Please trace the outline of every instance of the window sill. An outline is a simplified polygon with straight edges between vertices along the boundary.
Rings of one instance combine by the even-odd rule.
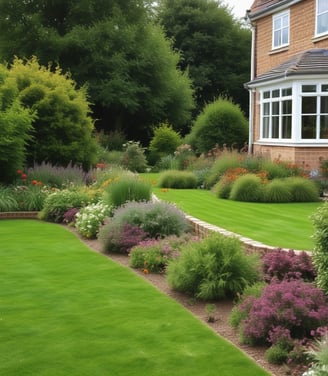
[[[315,43],[317,43],[328,38],[328,31],[327,33],[323,35],[315,36],[312,38],[312,42]]]
[[[289,50],[289,45],[287,46],[285,46],[273,49],[269,52],[269,56],[270,55],[281,53]]]
[[[287,141],[282,140],[278,140],[274,141],[269,139],[262,139],[254,142],[254,144],[258,145],[273,146],[295,147],[328,147],[328,140],[326,141],[322,140],[318,141],[303,141],[305,140],[300,141],[286,140]]]

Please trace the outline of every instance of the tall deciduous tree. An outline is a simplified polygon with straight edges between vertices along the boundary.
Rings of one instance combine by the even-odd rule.
[[[122,129],[129,137],[137,139],[147,139],[150,134],[151,125],[168,120],[178,129],[189,123],[193,106],[191,80],[177,68],[179,56],[172,48],[171,43],[167,40],[161,28],[154,26],[150,19],[151,0],[82,0],[73,2],[68,0],[0,0],[0,56],[7,61],[11,61],[14,55],[21,57],[37,56],[41,64],[46,64],[50,61],[59,63],[62,69],[70,71],[75,81],[80,85],[87,83],[90,97],[98,124],[106,130]]]
[[[242,84],[249,80],[250,64],[251,36],[250,30],[246,28],[232,16],[230,10],[219,1],[211,0],[160,0],[158,8],[158,20],[166,31],[167,36],[173,39],[175,48],[181,52],[180,68],[184,71],[188,69],[194,84],[198,111],[206,104],[223,95],[230,97],[241,106],[246,114],[248,110],[248,96]]]

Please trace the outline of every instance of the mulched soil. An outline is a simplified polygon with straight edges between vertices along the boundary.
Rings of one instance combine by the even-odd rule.
[[[195,317],[204,322],[216,333],[232,343],[247,355],[253,359],[263,368],[270,372],[272,376],[285,376],[287,371],[286,366],[279,366],[270,364],[266,361],[264,356],[265,348],[261,347],[253,347],[245,345],[239,343],[239,336],[237,331],[230,326],[228,319],[233,307],[233,301],[224,301],[216,302],[216,311],[214,315],[215,320],[212,324],[208,322],[205,307],[207,303],[193,299],[181,293],[172,290],[168,285],[163,274],[145,274],[140,270],[133,269],[129,267],[129,256],[118,254],[104,254],[102,251],[102,244],[97,240],[91,240],[82,238],[73,228],[65,226],[78,236],[82,242],[83,242],[92,250],[102,254],[117,263],[128,268],[149,282],[162,292],[166,294],[190,311]]]

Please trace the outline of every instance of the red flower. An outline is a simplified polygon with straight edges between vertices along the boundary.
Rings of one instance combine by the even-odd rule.
[[[17,172],[18,175],[21,175],[22,174],[22,170],[18,169]]]
[[[21,175],[21,179],[25,181],[27,179],[27,175],[24,173],[22,174]]]
[[[37,185],[38,184],[37,180],[32,180],[31,184],[33,185]]]

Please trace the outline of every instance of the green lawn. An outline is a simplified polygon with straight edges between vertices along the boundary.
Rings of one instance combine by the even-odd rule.
[[[280,204],[252,203],[218,199],[210,191],[204,190],[184,190],[170,189],[165,192],[158,188],[154,188],[153,190],[157,197],[168,202],[174,202],[181,210],[190,215],[204,221],[266,244],[277,247],[290,248],[300,250],[312,250],[314,245],[312,240],[313,228],[310,218],[311,215],[322,203],[302,203]],[[159,174],[143,174],[144,177],[155,183]]]
[[[232,345],[222,339],[184,308],[128,269],[116,264],[109,259],[88,249],[76,236],[62,226],[33,220],[0,220],[0,274],[1,278],[0,301],[0,375],[9,376],[155,376],[211,376],[215,375],[226,376],[259,376],[268,374]]]

